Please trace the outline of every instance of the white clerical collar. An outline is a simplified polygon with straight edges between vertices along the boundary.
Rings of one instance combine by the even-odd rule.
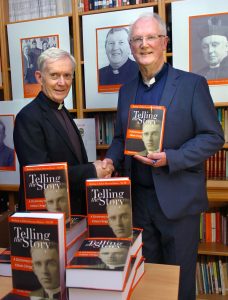
[[[59,103],[58,110],[61,110],[64,104],[65,103],[61,103],[60,105]]]
[[[47,289],[45,289],[45,291],[48,295],[50,299],[53,299],[53,296],[58,293],[60,293],[61,290],[59,286],[58,288],[49,290]]]
[[[149,80],[143,80],[144,84],[148,86],[149,88],[154,82],[155,84],[155,77],[153,77]]]

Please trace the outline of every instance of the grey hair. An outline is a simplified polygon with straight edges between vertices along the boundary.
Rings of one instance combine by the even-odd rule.
[[[129,38],[128,36],[129,42],[132,36],[132,34],[133,28],[136,22],[143,19],[155,19],[160,27],[161,33],[159,33],[166,36],[167,34],[167,30],[165,21],[156,13],[151,12],[149,13],[145,13],[138,17],[130,26],[129,31]]]
[[[129,30],[127,28],[123,27],[113,27],[115,28],[111,28],[108,32],[106,36],[105,45],[106,47],[108,36],[109,38],[109,35],[116,33],[114,32],[125,31],[127,33],[127,37],[129,34]]]
[[[74,57],[68,52],[62,49],[54,47],[52,47],[41,53],[41,54],[38,58],[37,62],[38,68],[38,70],[42,72],[44,69],[45,64],[49,59],[56,60],[62,59],[65,58],[69,58],[71,62],[73,70],[75,70],[76,66],[76,62]]]

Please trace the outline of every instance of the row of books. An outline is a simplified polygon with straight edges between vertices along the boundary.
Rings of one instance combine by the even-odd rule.
[[[215,110],[217,110],[217,115],[220,122],[224,131],[224,136],[226,144],[228,141],[228,111],[227,107],[219,107]]]
[[[96,135],[96,142],[98,145],[105,144],[111,144],[114,134],[115,118],[116,120],[116,113],[99,113],[95,115],[95,119]]]
[[[129,5],[133,5],[138,4],[153,2],[152,0],[79,0],[78,4],[78,8],[80,12],[84,12],[94,10],[109,8],[118,7]]]
[[[222,257],[224,258],[218,257],[200,255],[198,260],[196,270],[196,295],[205,294],[220,294],[225,296],[228,295],[228,261],[227,257]]]
[[[27,20],[31,19],[38,18],[53,16],[62,15],[62,14],[71,13],[72,9],[71,4],[71,0],[10,0],[8,1],[9,13],[9,21],[11,22],[23,20]]]
[[[224,179],[228,178],[228,159],[227,150],[223,149],[221,150],[220,150],[212,156],[208,158],[205,164],[205,168],[206,176],[207,179]]]
[[[210,212],[205,212],[201,213],[200,228],[200,238],[201,242],[212,242],[223,243],[224,245],[228,245],[228,212],[224,208],[220,210],[222,211]]]

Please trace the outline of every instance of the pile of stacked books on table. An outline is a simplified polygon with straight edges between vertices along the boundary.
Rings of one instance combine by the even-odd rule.
[[[87,201],[88,233],[89,237],[84,240],[81,246],[70,263],[66,267],[66,285],[68,289],[69,300],[77,299],[80,300],[100,299],[109,300],[124,300],[129,298],[134,288],[144,273],[144,260],[142,256],[142,229],[132,228],[132,215],[131,194],[130,179],[123,177],[122,178],[102,179],[92,179],[86,181]]]
[[[144,273],[144,260],[142,256],[142,230],[132,226],[131,184],[129,178],[124,177],[105,179],[91,179],[86,181],[87,217],[78,215],[71,215],[67,166],[65,163],[43,164],[24,167],[25,195],[26,212],[16,212],[9,217],[10,248],[0,254],[0,276],[12,276],[12,291],[2,299],[7,300],[32,299],[87,300],[93,299],[106,300],[125,300],[129,298],[134,288]]]

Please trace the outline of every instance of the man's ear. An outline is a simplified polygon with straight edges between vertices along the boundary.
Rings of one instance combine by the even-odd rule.
[[[36,79],[39,84],[42,84],[42,79],[41,72],[39,71],[35,71],[35,75]]]

